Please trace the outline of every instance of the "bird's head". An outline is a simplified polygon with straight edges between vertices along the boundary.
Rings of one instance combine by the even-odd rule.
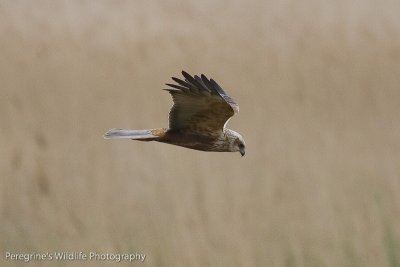
[[[243,158],[244,154],[245,156],[245,143],[242,137],[240,135],[240,138],[237,138],[236,144],[237,142],[237,148]]]
[[[230,130],[229,131],[229,137],[231,145],[230,146],[230,151],[234,152],[238,151],[243,157],[245,154],[245,143],[243,137],[238,133],[234,131]]]

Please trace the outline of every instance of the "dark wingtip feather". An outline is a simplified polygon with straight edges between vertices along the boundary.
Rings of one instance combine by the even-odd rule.
[[[225,91],[218,85],[219,84],[214,81],[216,80],[210,79],[210,81],[214,88],[219,92],[225,95],[226,95]]]
[[[195,79],[191,76],[191,75],[184,71],[182,71],[182,75],[190,82],[193,82],[191,81]]]
[[[202,89],[208,92],[212,91],[204,84],[204,83],[201,78],[197,75],[194,76],[194,77],[196,81],[200,84]]]
[[[183,86],[175,84],[166,83],[165,85],[172,87],[176,89],[178,89],[185,92],[188,92],[191,91],[187,88]]]
[[[200,83],[192,76],[186,72],[184,71],[182,71],[182,74],[185,78],[187,82],[187,83],[191,84],[194,88],[195,89],[198,91],[202,90],[203,89],[203,85]]]
[[[187,82],[175,77],[172,77],[172,81],[173,80],[180,85],[188,89],[189,90],[197,89],[195,87],[195,86],[188,82]]]
[[[207,77],[203,74],[201,74],[201,78],[204,84],[209,90],[209,91],[214,93],[217,94],[218,94],[218,91],[216,89]]]

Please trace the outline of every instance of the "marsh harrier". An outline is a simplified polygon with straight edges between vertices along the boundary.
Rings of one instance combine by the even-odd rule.
[[[177,83],[175,84],[166,83],[170,88],[166,89],[172,96],[174,103],[169,114],[169,128],[163,128],[143,130],[111,129],[104,136],[105,139],[128,139],[144,141],[156,141],[203,151],[228,152],[240,152],[243,157],[245,153],[245,142],[240,134],[232,130],[226,128],[227,122],[233,115],[239,111],[239,107],[232,98],[228,96],[222,88],[212,79],[208,79],[205,75],[197,76],[192,76],[182,70],[183,80],[174,77],[171,79]]]

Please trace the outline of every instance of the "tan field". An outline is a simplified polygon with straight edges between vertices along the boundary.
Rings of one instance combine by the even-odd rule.
[[[117,264],[115,260],[31,260],[29,264],[7,258],[7,253],[22,254],[63,252],[147,254],[144,263],[121,261],[118,266],[310,266],[400,266],[400,1],[315,1],[181,1],[10,1],[0,2],[0,266],[96,266],[102,263],[112,266]],[[230,121],[229,127],[241,133],[247,144],[246,156],[242,158],[239,153],[206,153],[154,142],[114,141],[103,140],[102,134],[110,128],[142,129],[166,127],[171,98],[163,89],[172,76],[180,76],[181,69],[193,74],[203,73],[217,80],[240,105],[240,113]]]

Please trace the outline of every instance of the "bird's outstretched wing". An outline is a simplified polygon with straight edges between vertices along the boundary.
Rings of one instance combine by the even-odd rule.
[[[169,115],[169,128],[172,130],[179,130],[199,134],[216,135],[220,134],[229,118],[239,111],[239,107],[237,103],[225,93],[223,89],[212,79],[208,79],[203,73],[200,77],[196,75],[193,77],[184,71],[181,72],[185,79],[183,80],[173,77],[176,84],[165,84],[172,88],[165,89],[172,95],[174,103]]]

